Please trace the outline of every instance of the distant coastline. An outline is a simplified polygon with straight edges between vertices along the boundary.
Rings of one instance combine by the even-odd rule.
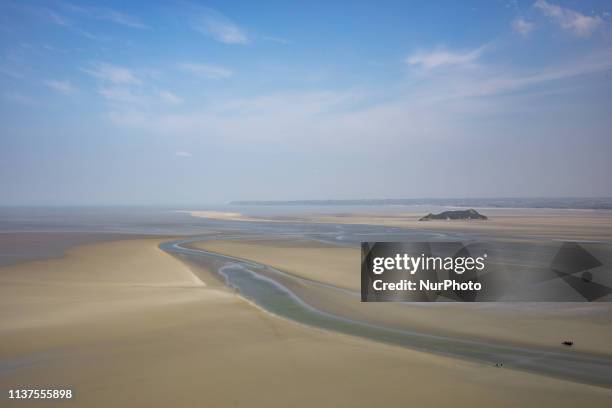
[[[363,199],[341,200],[251,200],[230,202],[229,205],[244,206],[364,206],[387,205],[433,205],[459,207],[504,208],[539,208],[562,209],[612,209],[612,197],[598,197],[584,198],[561,197],[557,198],[441,198],[437,199],[433,198],[397,199]]]

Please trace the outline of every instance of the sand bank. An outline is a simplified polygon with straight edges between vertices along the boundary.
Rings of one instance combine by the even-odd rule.
[[[93,316],[134,308],[146,308],[159,304],[183,300],[185,296],[179,293],[181,288],[197,288],[204,285],[185,264],[168,255],[157,247],[161,239],[135,239],[80,246],[69,250],[63,258],[22,263],[0,269],[0,298],[3,304],[0,309],[1,331],[89,319]]]

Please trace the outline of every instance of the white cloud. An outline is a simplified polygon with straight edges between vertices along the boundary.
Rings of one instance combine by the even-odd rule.
[[[170,104],[175,105],[182,103],[182,98],[168,91],[158,91],[157,94],[160,98],[163,101]]]
[[[151,89],[147,90],[140,88],[135,89],[123,86],[102,86],[96,91],[116,108],[126,109],[127,108],[132,109],[137,107],[139,109],[166,109],[168,105],[178,105],[183,102],[182,98],[169,91]]]
[[[194,156],[189,152],[183,151],[178,151],[174,154],[177,156],[182,157],[190,157]]]
[[[430,52],[418,52],[406,58],[406,62],[408,65],[421,67],[427,69],[432,69],[441,67],[458,66],[463,67],[472,66],[485,50],[488,46],[484,45],[476,49],[464,51],[455,52],[443,50],[439,50]]]
[[[55,11],[45,7],[30,5],[25,4],[25,2],[15,2],[18,8],[25,12],[51,23],[66,28],[71,26],[72,24],[66,17],[60,14]]]
[[[137,85],[143,82],[129,69],[105,63],[94,63],[91,68],[84,69],[84,71],[94,77],[106,82],[116,84],[133,85]]]
[[[131,90],[127,88],[119,87],[102,87],[98,89],[98,93],[111,102],[115,102],[125,104],[144,104],[145,100],[142,96],[136,94]]]
[[[57,92],[66,95],[74,93],[76,89],[71,83],[70,81],[66,80],[47,80],[43,81],[44,85]]]
[[[66,19],[62,16],[61,15],[50,10],[44,9],[41,11],[47,16],[48,20],[55,24],[63,27],[67,27],[71,25],[70,24],[67,19]]]
[[[21,9],[44,20],[91,40],[102,41],[108,40],[108,38],[99,35],[93,34],[78,27],[72,19],[68,19],[65,15],[44,7],[32,6],[28,6],[22,5]]]
[[[512,22],[512,27],[515,32],[524,37],[526,37],[533,31],[535,27],[534,23],[530,22],[522,17],[519,17]]]
[[[71,30],[79,35],[84,37],[85,38],[96,41],[109,41],[110,38],[102,35],[94,34],[88,31],[75,27],[71,27]]]
[[[463,100],[482,97],[490,97],[506,94],[510,92],[522,92],[529,91],[530,87],[555,81],[564,81],[605,71],[612,69],[612,49],[585,55],[580,59],[555,66],[516,70],[505,68],[502,74],[499,68],[493,66],[485,67],[474,74],[463,72],[455,74],[444,73],[428,76],[429,88],[426,93],[418,96],[424,101],[435,103],[452,100]]]
[[[261,141],[279,141],[311,144],[314,138],[332,143],[351,134],[360,134],[365,132],[360,127],[374,128],[374,124],[367,124],[368,115],[362,120],[360,115],[362,111],[349,114],[350,119],[343,119],[347,111],[360,96],[350,92],[320,91],[269,94],[249,98],[220,101],[206,107],[192,107],[188,112],[151,112],[129,108],[125,109],[114,109],[108,117],[115,125],[131,129],[140,129],[153,134],[198,137],[204,135],[208,138],[218,138],[230,143],[245,143]],[[344,128],[346,120],[351,121],[349,130]],[[386,121],[376,121],[377,127]]]
[[[7,100],[8,102],[15,103],[25,106],[32,107],[38,106],[37,101],[19,92],[6,92],[2,94],[3,99]]]
[[[202,77],[209,79],[225,79],[233,76],[233,71],[224,67],[209,64],[193,63],[185,63],[179,65],[179,68],[183,70]]]
[[[271,36],[265,36],[261,37],[263,40],[280,44],[287,45],[291,44],[292,42],[289,40],[283,38]]]
[[[102,20],[106,20],[112,22],[116,24],[122,25],[133,28],[143,29],[148,27],[138,19],[138,18],[121,13],[111,9],[99,9],[93,13],[93,17]]]
[[[221,14],[220,13],[210,9],[206,9],[200,16],[196,18],[194,26],[196,30],[211,36],[211,37],[220,42],[227,44],[249,44],[249,39],[247,33],[241,28]]]
[[[534,3],[534,7],[540,10],[548,17],[555,21],[564,29],[569,31],[578,36],[589,36],[601,25],[603,20],[598,16],[587,16],[576,11],[550,3],[545,0],[538,0]]]

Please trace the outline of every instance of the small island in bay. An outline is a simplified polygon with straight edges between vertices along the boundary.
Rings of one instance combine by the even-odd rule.
[[[445,211],[438,214],[434,214],[430,213],[427,215],[419,219],[419,221],[440,220],[487,220],[487,217],[479,213],[473,209],[466,210],[459,210]]]

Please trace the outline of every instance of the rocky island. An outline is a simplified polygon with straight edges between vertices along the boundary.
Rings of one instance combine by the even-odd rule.
[[[487,220],[487,217],[479,213],[473,209],[466,210],[459,210],[445,211],[438,214],[434,214],[430,213],[427,215],[419,219],[419,221],[440,220]]]

